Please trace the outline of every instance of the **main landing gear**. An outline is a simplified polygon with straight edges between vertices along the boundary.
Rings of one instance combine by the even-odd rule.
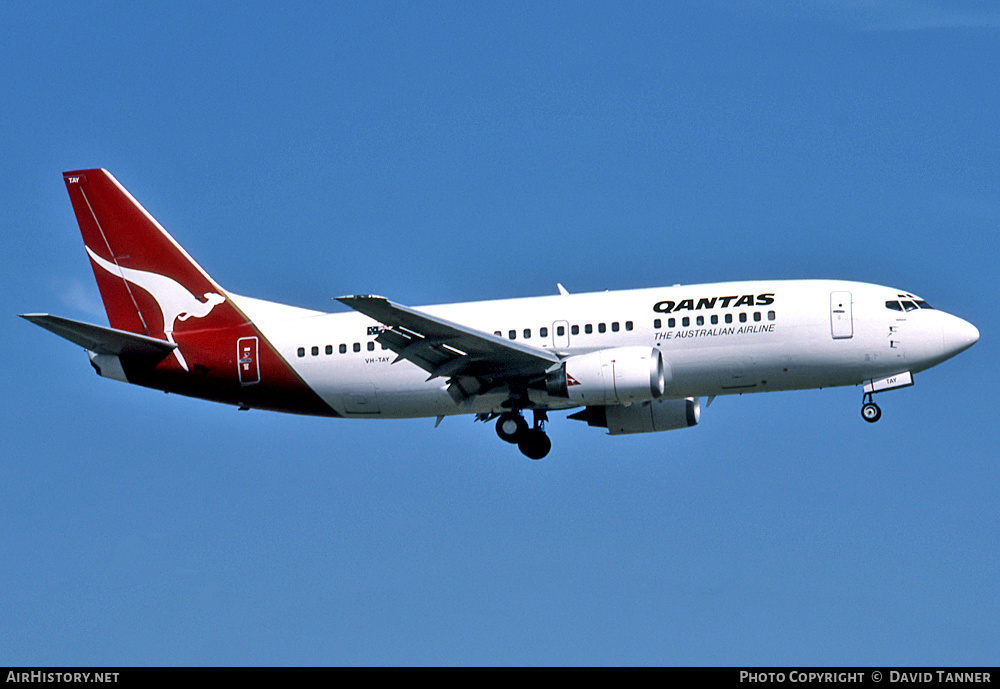
[[[537,460],[544,458],[549,452],[551,448],[551,441],[543,430],[547,418],[545,410],[534,410],[534,424],[531,429],[519,411],[502,413],[497,421],[496,432],[501,439],[509,443],[516,444],[521,452],[530,459]]]
[[[861,409],[861,415],[864,420],[870,423],[876,423],[881,417],[882,413],[880,408],[873,401],[872,393],[865,393],[863,400],[863,405]]]

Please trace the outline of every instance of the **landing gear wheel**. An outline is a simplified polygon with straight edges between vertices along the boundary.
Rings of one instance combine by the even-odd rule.
[[[501,415],[498,419],[496,426],[497,435],[506,442],[511,443],[518,443],[521,436],[528,431],[528,424],[520,414],[508,412]]]
[[[526,430],[520,437],[518,441],[518,449],[527,457],[534,460],[539,460],[545,457],[551,451],[551,442],[547,435],[541,430],[531,429],[533,430]]]
[[[864,404],[861,410],[862,419],[870,423],[875,423],[881,418],[881,409],[873,402],[869,402]]]

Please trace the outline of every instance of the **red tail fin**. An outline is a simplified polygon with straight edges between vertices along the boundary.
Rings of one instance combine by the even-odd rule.
[[[110,173],[102,169],[64,172],[64,178],[112,328],[153,336],[164,336],[172,342],[174,332],[234,326],[247,321],[228,301],[225,292],[174,240]]]

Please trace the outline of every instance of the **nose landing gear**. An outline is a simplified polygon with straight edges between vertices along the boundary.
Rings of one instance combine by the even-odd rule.
[[[861,415],[864,420],[870,423],[876,423],[881,417],[882,412],[878,405],[873,402],[872,397],[872,393],[866,393],[863,399],[864,401],[861,411]]]
[[[496,428],[497,435],[504,441],[517,445],[522,454],[534,460],[543,459],[551,449],[551,441],[543,430],[547,418],[545,410],[534,410],[534,425],[530,429],[520,412],[516,411],[501,414],[497,421]]]

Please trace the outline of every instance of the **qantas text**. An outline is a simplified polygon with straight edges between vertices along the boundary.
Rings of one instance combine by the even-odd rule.
[[[765,293],[757,295],[728,296],[692,299],[685,299],[678,302],[667,300],[657,302],[653,307],[654,312],[661,313],[671,313],[683,310],[691,310],[712,309],[717,307],[724,308],[735,308],[745,306],[760,306],[769,305],[774,302],[774,293]]]

